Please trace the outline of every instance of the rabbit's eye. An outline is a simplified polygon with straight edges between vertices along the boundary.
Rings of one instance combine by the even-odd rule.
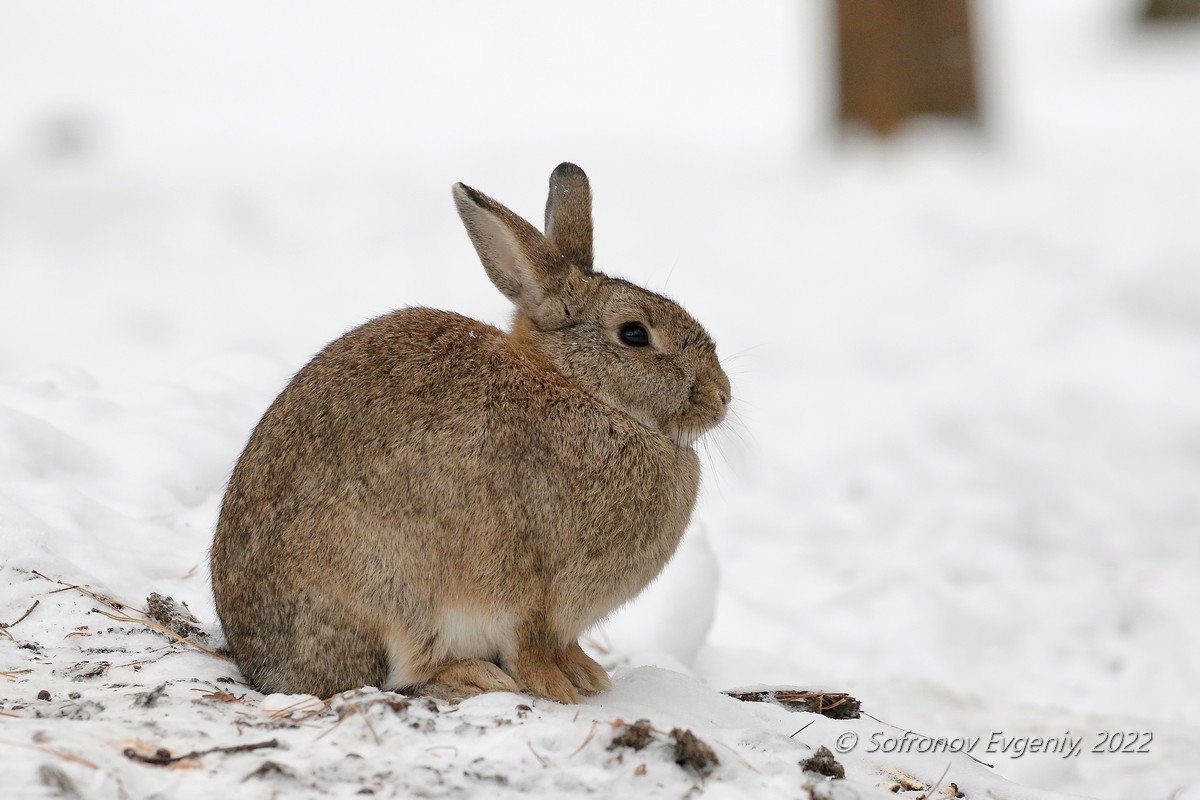
[[[635,322],[623,323],[618,330],[618,335],[622,343],[631,347],[647,347],[650,343],[650,339],[648,331],[641,323]]]

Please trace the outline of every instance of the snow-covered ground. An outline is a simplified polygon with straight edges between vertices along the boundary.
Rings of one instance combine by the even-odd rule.
[[[0,624],[0,795],[105,797],[460,795],[795,797],[879,797],[904,776],[976,797],[1200,798],[1200,649],[1194,617],[1200,601],[1200,310],[1200,31],[1135,33],[1132,1],[978,2],[988,135],[921,124],[895,143],[835,142],[826,128],[824,4],[606,4],[583,15],[562,3],[511,3],[306,5],[29,4],[5,8],[0,38]],[[449,184],[462,179],[536,220],[550,168],[565,158],[581,163],[594,181],[599,267],[676,297],[712,331],[733,380],[737,418],[706,445],[706,485],[684,550],[648,594],[592,636],[592,649],[614,672],[615,691],[574,708],[507,694],[452,706],[363,691],[324,705],[255,694],[226,661],[172,640],[60,580],[144,609],[151,591],[185,602],[215,636],[205,557],[224,481],[252,425],[294,370],[340,331],[394,307],[421,303],[503,323],[506,303],[485,279],[450,203]],[[756,683],[851,692],[870,716],[846,722],[730,698],[719,690]],[[675,765],[671,731],[678,726],[711,746],[721,762],[704,771]],[[645,717],[655,729],[647,749],[608,749],[621,725]],[[847,779],[829,782],[799,767],[822,744],[835,752]],[[1029,737],[1081,740],[1081,754],[1016,752]],[[934,751],[904,731],[971,742],[975,758]],[[273,746],[150,765],[139,758],[273,742]]]

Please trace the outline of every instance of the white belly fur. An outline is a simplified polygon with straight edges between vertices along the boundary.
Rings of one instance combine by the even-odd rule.
[[[384,689],[396,690],[424,682],[430,677],[426,669],[417,669],[416,665],[435,669],[448,662],[467,659],[512,659],[515,647],[515,625],[511,618],[493,614],[485,615],[472,609],[448,608],[441,613],[433,652],[414,659],[414,643],[411,637],[400,631],[394,632],[388,640],[389,675]]]

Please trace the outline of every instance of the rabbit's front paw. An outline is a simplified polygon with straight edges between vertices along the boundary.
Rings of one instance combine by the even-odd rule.
[[[552,654],[540,648],[528,648],[519,653],[513,664],[514,670],[526,690],[533,695],[566,704],[579,704],[579,695],[575,687],[560,668]]]
[[[564,651],[560,665],[563,672],[573,685],[581,692],[588,695],[610,690],[612,685],[608,675],[604,668],[585,653],[577,642],[572,642]]]
[[[527,674],[522,676],[529,693],[541,697],[569,705],[578,704],[580,700],[577,690],[558,667],[551,663],[547,663],[534,670],[527,670]]]

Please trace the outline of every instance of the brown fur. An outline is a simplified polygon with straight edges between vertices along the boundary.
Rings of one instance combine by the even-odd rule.
[[[454,198],[490,278],[519,308],[510,334],[450,312],[413,307],[375,319],[332,342],[299,372],[266,412],[240,458],[226,491],[212,551],[213,592],[229,644],[245,675],[261,690],[327,695],[366,684],[396,689],[422,685],[450,697],[517,688],[567,703],[610,686],[606,674],[576,643],[581,632],[643,589],[672,555],[691,513],[700,476],[692,439],[723,419],[730,389],[707,333],[685,312],[667,299],[591,270],[590,190],[580,168],[562,164],[551,177],[547,237],[488,197],[457,184]],[[620,342],[619,327],[638,320],[652,333],[652,347],[629,347]]]

